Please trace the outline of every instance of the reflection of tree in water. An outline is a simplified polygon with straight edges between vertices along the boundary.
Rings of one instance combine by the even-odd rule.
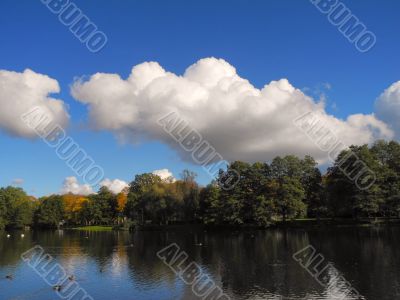
[[[128,257],[128,264],[131,277],[135,282],[135,284],[144,283],[146,287],[150,288],[155,285],[159,285],[162,281],[171,287],[175,286],[176,277],[172,270],[161,261],[157,256],[157,252],[164,248],[169,244],[168,239],[170,234],[165,232],[137,232],[134,237],[134,246],[129,250]]]
[[[281,230],[271,230],[269,231],[263,231],[232,233],[212,233],[208,238],[208,246],[201,250],[202,260],[206,262],[208,266],[221,280],[224,290],[230,291],[239,297],[244,297],[250,294],[273,297],[276,295],[286,295],[290,293],[297,295],[307,294],[307,286],[314,289],[320,288],[297,264],[292,258],[295,249],[302,248],[309,242],[306,237],[293,232]]]
[[[400,254],[397,250],[400,244],[399,227],[393,226],[383,227],[369,227],[365,228],[357,227],[353,227],[333,228],[322,231],[313,231],[309,232],[310,241],[324,256],[326,261],[332,262],[336,268],[343,276],[360,294],[367,295],[387,295],[387,298],[380,297],[380,299],[395,299],[391,295],[396,295],[396,283],[400,282],[400,274],[397,269],[400,264]]]
[[[118,235],[114,232],[80,232],[81,244],[86,254],[95,260],[99,268],[99,271],[105,271],[107,265],[113,254],[114,248],[118,243]]]
[[[155,257],[157,252],[172,243],[178,244],[181,250],[189,255],[188,262],[194,261],[202,267],[205,273],[209,274],[216,284],[229,293],[240,297],[244,297],[250,294],[270,295],[272,298],[275,294],[284,295],[289,291],[293,294],[307,294],[307,288],[323,290],[292,258],[292,254],[298,249],[304,248],[308,243],[307,236],[280,230],[272,230],[270,231],[242,232],[214,232],[210,233],[202,231],[156,232],[140,232],[135,237],[135,246],[129,256],[129,265],[133,278],[142,282],[167,281],[172,285],[176,282],[176,277],[172,271]],[[186,287],[185,292],[185,299],[189,299],[190,291]],[[290,299],[280,296],[275,299]]]
[[[20,255],[24,252],[31,248],[32,240],[32,235],[25,233],[25,237],[21,239],[21,233],[23,232],[15,231],[10,233],[11,237],[7,238],[5,232],[0,231],[0,267],[16,267],[21,261]]]
[[[388,295],[386,299],[394,299],[400,282],[400,275],[397,269],[400,264],[400,255],[397,251],[400,242],[399,227],[383,227],[379,228],[344,228],[305,230],[275,230],[234,232],[230,231],[208,232],[193,230],[162,232],[138,232],[134,234],[126,232],[105,232],[55,231],[26,232],[24,238],[20,238],[20,233],[13,232],[8,240],[5,234],[0,235],[0,263],[3,273],[23,263],[20,258],[21,254],[35,245],[40,245],[50,254],[67,267],[76,265],[80,260],[84,266],[88,260],[108,276],[127,271],[135,287],[150,290],[165,286],[170,290],[179,288],[185,299],[192,299],[190,287],[185,286],[167,266],[156,256],[157,252],[172,243],[177,243],[181,249],[189,255],[188,262],[194,261],[202,267],[207,274],[234,299],[265,299],[267,295],[271,299],[329,299],[329,293],[335,293],[335,289],[343,290],[343,285],[339,282],[328,288],[321,287],[315,279],[292,258],[293,254],[308,245],[313,245],[325,258],[326,263],[333,262],[335,267],[352,286],[367,298],[372,295]]]
[[[336,286],[329,286],[330,290],[319,285],[317,281],[292,258],[293,254],[306,246],[310,244],[316,247],[318,252],[324,255],[327,262],[334,261],[346,280],[359,282],[353,286],[362,293],[363,288],[357,288],[370,283],[370,279],[367,275],[369,268],[368,262],[364,261],[362,271],[353,268],[346,263],[354,255],[366,252],[372,254],[375,248],[385,249],[385,243],[389,242],[394,238],[386,237],[380,241],[371,229],[367,229],[369,237],[362,233],[358,238],[352,234],[347,234],[339,229],[334,230],[330,233],[323,230],[314,230],[308,231],[292,230],[278,230],[239,232],[205,232],[201,231],[173,232],[142,232],[137,234],[135,246],[129,256],[129,267],[135,280],[149,283],[162,280],[167,281],[174,285],[176,278],[172,271],[161,262],[156,259],[156,252],[173,242],[177,243],[183,251],[188,253],[190,262],[194,261],[200,265],[223,290],[239,298],[247,298],[250,294],[263,298],[267,295],[273,299],[315,299],[319,298],[328,299],[334,290],[345,292],[345,286],[339,282],[335,282]],[[393,253],[395,248],[387,247],[385,255],[388,261],[398,266],[398,256]],[[349,249],[353,243],[358,245],[358,249]],[[334,238],[340,230],[340,238]],[[394,281],[387,279],[388,285]],[[185,294],[191,294],[185,288]],[[367,260],[368,256],[360,258]]]

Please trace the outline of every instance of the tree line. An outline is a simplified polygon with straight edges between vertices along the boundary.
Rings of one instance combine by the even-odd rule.
[[[188,170],[183,171],[179,180],[163,179],[151,173],[137,175],[127,188],[118,194],[113,193],[105,187],[100,188],[98,193],[86,196],[69,194],[48,196],[37,199],[26,194],[21,188],[11,187],[0,188],[0,228],[20,228],[26,226],[50,227],[85,225],[118,225],[130,222],[134,224],[160,224],[199,223],[211,225],[240,225],[249,224],[265,226],[275,222],[298,218],[353,218],[400,217],[400,143],[393,141],[378,141],[372,145],[353,146],[341,152],[331,166],[322,174],[314,158],[307,156],[300,158],[290,155],[273,159],[270,163],[264,162],[248,163],[240,161],[232,162],[225,170],[221,170],[215,180],[205,187],[199,185],[196,181],[196,174]],[[374,179],[373,184],[367,188],[361,188],[351,176],[360,166],[368,168]],[[231,189],[223,189],[217,182],[223,182],[232,170],[240,174],[240,181]]]

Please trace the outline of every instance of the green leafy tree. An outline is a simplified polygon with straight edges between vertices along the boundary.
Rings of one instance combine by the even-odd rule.
[[[5,211],[1,214],[4,216],[5,226],[13,228],[21,228],[25,226],[30,226],[33,222],[33,216],[35,205],[32,200],[21,188],[12,187],[0,188],[0,197],[3,207],[5,207]]]
[[[294,156],[287,156],[283,158],[278,157],[273,160],[271,164],[271,179],[277,182],[273,185],[276,190],[272,192],[276,195],[275,202],[276,200],[276,207],[279,213],[282,217],[284,221],[288,218],[292,218],[305,215],[306,206],[304,202],[305,194],[304,187],[302,181],[302,161],[298,158]]]
[[[361,217],[372,217],[377,216],[380,208],[385,200],[385,193],[383,189],[386,175],[383,153],[377,150],[371,151],[366,144],[362,146],[352,146],[347,150],[342,151],[338,156],[334,163],[333,167],[328,169],[328,186],[327,188],[330,208],[335,216],[360,218]],[[360,184],[363,174],[370,174],[373,178],[372,185],[365,187]]]
[[[340,152],[334,163],[332,167],[328,168],[327,175],[326,184],[328,204],[328,208],[330,213],[333,217],[349,217],[353,216],[354,191],[356,187],[353,181],[347,177],[347,175],[343,172],[342,168],[347,166],[343,165],[344,161],[345,163],[350,165],[355,162],[353,160],[349,161],[350,150],[344,150]]]
[[[211,224],[213,225],[222,223],[222,207],[220,199],[220,189],[216,183],[213,183],[208,185],[202,189],[199,196],[200,216],[204,224]]]
[[[100,188],[99,193],[89,196],[89,202],[91,203],[93,214],[93,220],[95,224],[112,224],[115,219],[116,219],[117,215],[117,208],[118,204],[117,202],[116,195],[111,192],[108,188],[104,186]]]
[[[184,170],[181,175],[181,180],[176,183],[179,187],[183,196],[184,214],[184,219],[187,221],[193,221],[197,219],[197,217],[199,206],[199,189],[198,185],[195,180],[196,180],[197,174],[188,170]]]
[[[276,204],[272,199],[268,199],[263,195],[257,197],[255,202],[254,205],[254,219],[256,224],[260,226],[266,226],[271,224],[273,216],[276,215],[277,211]]]
[[[136,175],[135,180],[131,182],[128,194],[128,198],[127,203],[125,209],[125,214],[133,220],[143,225],[148,216],[153,213],[147,210],[149,207],[149,203],[146,203],[149,198],[149,194],[151,193],[153,188],[155,184],[161,183],[161,178],[157,175],[150,173],[146,173],[144,174]]]
[[[277,193],[278,197],[276,203],[277,208],[279,212],[282,216],[284,221],[288,218],[301,217],[305,215],[306,207],[303,201],[305,193],[302,185],[300,181],[294,178],[284,176],[280,181],[278,187]]]
[[[0,193],[0,231],[4,229],[6,225],[6,205],[4,196]]]
[[[399,216],[400,210],[400,143],[393,141],[389,142],[383,141],[378,141],[371,147],[371,151],[376,157],[379,167],[377,178],[382,198],[380,202],[380,206],[379,210],[381,215],[387,217],[395,216],[395,217]]]
[[[82,208],[79,214],[80,218],[81,219],[83,224],[88,225],[101,224],[102,218],[102,214],[100,206],[99,206],[95,203],[91,197],[89,197],[87,201],[82,204]]]
[[[228,198],[225,198],[222,203],[222,207],[223,219],[224,222],[230,225],[240,225],[244,223],[242,214],[241,213],[243,206],[243,202],[238,198],[234,196],[228,196]]]
[[[382,190],[385,180],[386,167],[380,163],[375,153],[369,149],[367,145],[357,147],[351,147],[352,151],[357,155],[358,160],[362,162],[365,167],[358,173],[363,174],[370,173],[374,180],[375,180],[373,184],[367,188],[355,185],[357,187],[354,191],[354,201],[353,208],[355,217],[370,217],[368,218],[376,217],[379,211],[380,206],[385,202],[384,191]]]
[[[309,217],[314,217],[318,218],[322,215],[326,215],[327,211],[327,206],[324,193],[324,188],[322,180],[322,175],[320,171],[317,167],[316,161],[311,156],[307,156],[301,161],[302,167],[301,181],[304,189],[305,195],[304,203],[307,205],[307,213]]]
[[[246,185],[245,181],[247,169],[251,166],[247,163],[239,161],[235,161],[228,166],[226,171],[220,170],[217,182],[226,182],[227,177],[231,174],[235,172],[241,175],[240,181],[230,189],[221,189],[220,195],[221,199],[221,211],[223,218],[223,222],[228,224],[237,225],[245,223],[246,216],[244,213],[245,201],[245,197],[244,197]]]
[[[35,214],[36,224],[42,227],[55,228],[59,227],[60,223],[63,221],[65,212],[64,206],[64,202],[61,196],[57,195],[52,195],[52,196],[40,198],[39,201],[39,206]]]

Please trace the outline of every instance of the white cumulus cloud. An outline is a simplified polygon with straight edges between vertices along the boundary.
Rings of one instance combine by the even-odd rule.
[[[63,101],[50,97],[49,94],[54,93],[60,93],[60,88],[57,81],[45,75],[40,74],[28,69],[21,73],[4,70],[0,70],[0,129],[11,135],[30,138],[38,137],[34,131],[21,120],[21,115],[30,111],[36,107],[40,107],[43,113],[50,117],[53,122],[63,127],[67,125],[69,117]]]
[[[116,194],[120,193],[123,189],[129,186],[130,185],[126,182],[122,180],[118,179],[111,180],[107,178],[100,183],[101,186],[105,186],[106,187],[112,192],[115,194]]]
[[[73,176],[65,178],[65,179],[63,183],[63,186],[61,190],[61,194],[66,194],[70,193],[78,195],[88,195],[93,193],[93,190],[91,186],[87,184],[81,184],[79,183],[77,178]]]
[[[247,80],[239,76],[233,66],[221,59],[205,58],[188,67],[182,76],[166,71],[156,62],[147,62],[134,66],[128,78],[124,79],[117,74],[96,73],[87,80],[78,80],[73,85],[71,91],[74,98],[88,106],[90,121],[94,129],[111,130],[120,141],[135,143],[144,139],[158,140],[167,144],[178,152],[183,159],[191,160],[188,155],[175,140],[158,125],[157,120],[173,111],[177,113],[196,130],[227,160],[263,161],[269,160],[278,155],[293,154],[301,156],[309,154],[322,161],[327,159],[327,154],[322,151],[293,124],[293,120],[308,112],[318,112],[322,123],[337,135],[338,139],[346,145],[370,143],[379,138],[391,138],[393,134],[386,124],[376,118],[373,114],[369,115],[357,114],[342,120],[326,113],[323,103],[316,101],[291,84],[287,79],[272,81],[260,89],[255,87]]]
[[[375,108],[377,117],[384,121],[391,126],[391,127],[395,132],[397,139],[400,139],[400,81],[394,83],[381,94],[377,100],[375,104]]]
[[[172,182],[176,181],[176,179],[173,174],[172,172],[171,172],[167,169],[162,169],[158,170],[154,170],[152,173],[152,174],[157,175],[163,180],[171,181]]]

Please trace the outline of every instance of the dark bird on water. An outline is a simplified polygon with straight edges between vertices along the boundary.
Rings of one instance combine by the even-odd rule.
[[[13,279],[13,275],[9,274],[11,275],[6,275],[5,278],[11,280]]]
[[[55,285],[54,287],[53,285],[53,290],[58,291],[60,291],[62,287],[60,286],[62,285]]]

